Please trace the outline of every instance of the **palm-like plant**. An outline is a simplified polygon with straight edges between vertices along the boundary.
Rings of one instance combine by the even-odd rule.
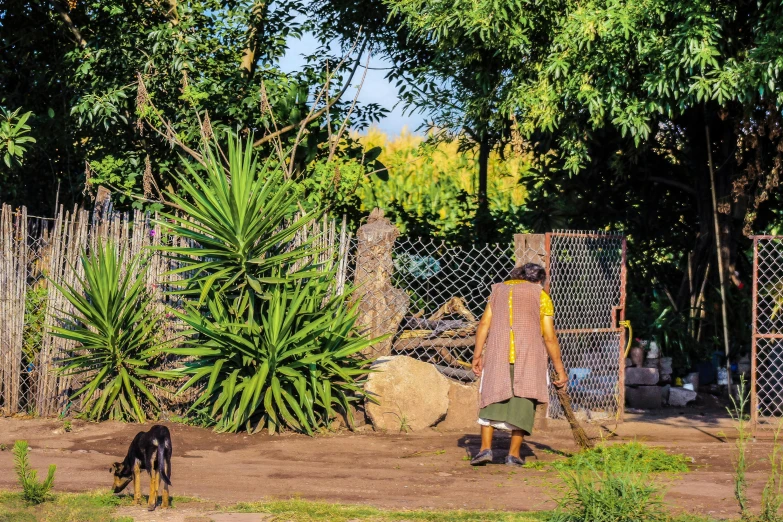
[[[181,266],[172,272],[184,275],[179,291],[185,302],[185,310],[174,312],[192,329],[190,339],[183,347],[168,349],[169,353],[196,358],[179,370],[188,379],[179,391],[203,385],[203,393],[190,409],[207,407],[219,431],[253,430],[266,426],[271,433],[286,427],[310,433],[319,426],[329,425],[335,404],[350,415],[349,403],[363,394],[356,380],[364,371],[364,361],[355,355],[370,342],[354,334],[355,310],[348,307],[345,296],[333,296],[334,274],[326,267],[311,264],[317,253],[308,242],[296,245],[291,241],[316,215],[290,220],[297,207],[295,184],[284,180],[282,170],[276,162],[259,163],[250,146],[229,138],[226,156],[213,146],[204,151],[202,167],[189,165],[178,181],[184,194],[168,196],[180,212],[168,214],[166,224],[175,235],[190,242],[190,246],[168,247],[161,249]]]
[[[243,324],[235,322],[234,318],[245,314],[236,308],[247,306],[246,299],[231,300],[209,299],[209,315],[203,317],[199,308],[191,304],[180,317],[199,335],[189,347],[170,350],[175,353],[199,357],[197,362],[186,365],[183,372],[191,377],[182,387],[183,391],[199,383],[205,383],[204,392],[191,408],[208,403],[218,431],[236,431],[244,427],[251,432],[266,425],[271,434],[283,427],[311,433],[315,427],[327,425],[333,416],[333,405],[350,414],[350,403],[362,395],[362,389],[355,379],[366,372],[362,367],[364,361],[355,355],[371,342],[352,334],[355,318],[354,310],[347,308],[344,295],[333,297],[324,304],[324,298],[333,286],[331,274],[324,275],[273,286],[258,322],[250,320]]]
[[[160,320],[150,305],[152,296],[146,291],[144,273],[146,269],[141,256],[135,256],[124,268],[120,261],[122,257],[113,243],[108,240],[80,258],[85,276],[79,278],[76,286],[53,283],[74,308],[75,312],[66,312],[61,325],[51,327],[53,335],[78,342],[79,347],[62,361],[64,374],[84,379],[70,399],[82,398],[85,417],[95,420],[106,419],[144,421],[148,412],[157,413],[160,408],[158,401],[151,391],[158,386],[160,381],[175,376],[170,372],[154,370],[154,360],[161,352],[161,344],[156,334]]]

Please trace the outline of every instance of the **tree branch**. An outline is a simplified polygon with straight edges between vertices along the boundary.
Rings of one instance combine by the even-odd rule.
[[[52,4],[71,32],[76,39],[79,47],[82,48],[86,47],[87,41],[83,37],[79,29],[74,23],[67,12],[65,11],[57,0],[52,0]]]
[[[698,194],[693,187],[679,181],[668,178],[661,177],[657,176],[650,176],[649,180],[653,182],[659,183],[675,187],[680,189],[687,193],[694,195]]]
[[[329,109],[336,104],[345,93],[350,85],[353,78],[360,65],[361,58],[367,43],[367,39],[365,39],[356,61],[355,65],[342,89],[331,100],[327,100],[326,106],[310,114],[300,122],[288,125],[255,141],[252,146],[257,147],[277,137],[298,127],[301,129],[307,126],[311,122],[315,120],[325,113]]]

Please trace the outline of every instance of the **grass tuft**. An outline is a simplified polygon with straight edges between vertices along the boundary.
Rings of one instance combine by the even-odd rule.
[[[602,444],[592,449],[579,452],[563,460],[553,462],[552,467],[559,471],[583,471],[596,470],[657,473],[684,473],[689,471],[689,464],[693,460],[681,454],[671,454],[659,448],[648,446],[637,441],[624,444]]]

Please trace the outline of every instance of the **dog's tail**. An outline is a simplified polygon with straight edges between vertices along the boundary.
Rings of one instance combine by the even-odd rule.
[[[165,440],[160,440],[157,446],[157,458],[158,472],[160,477],[164,482],[170,486],[172,485],[169,477],[166,473],[165,458],[165,445],[169,442]]]

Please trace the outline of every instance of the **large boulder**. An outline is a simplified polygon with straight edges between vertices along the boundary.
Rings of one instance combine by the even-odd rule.
[[[476,431],[480,428],[477,423],[479,410],[478,405],[479,401],[478,382],[466,385],[450,379],[448,396],[449,402],[446,417],[437,427],[446,431],[462,431],[467,430]]]
[[[449,407],[449,380],[445,377],[431,364],[422,362],[406,356],[380,357],[373,365],[374,372],[370,374],[365,385],[365,391],[377,400],[378,404],[366,400],[366,412],[375,429],[387,430],[393,432],[409,430],[416,431],[432,426],[444,419]]]
[[[669,405],[675,407],[682,407],[697,398],[697,392],[679,387],[671,387],[669,393]]]

